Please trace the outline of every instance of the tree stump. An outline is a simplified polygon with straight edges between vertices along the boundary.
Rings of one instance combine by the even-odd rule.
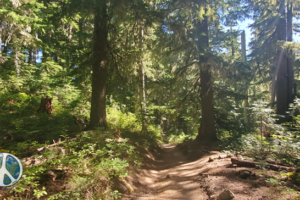
[[[43,114],[43,112],[47,112],[47,114],[52,114],[53,110],[52,102],[52,98],[51,98],[48,96],[45,97],[47,98],[42,97],[39,109],[38,108],[37,112],[41,111]]]
[[[81,132],[84,126],[85,128],[88,123],[87,118],[84,119],[86,120],[84,120],[80,118],[78,118],[73,115],[73,117],[76,125],[77,123],[79,131],[80,132]]]

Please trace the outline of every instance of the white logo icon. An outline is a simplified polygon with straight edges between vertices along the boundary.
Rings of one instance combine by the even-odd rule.
[[[0,153],[0,187],[8,187],[13,185],[19,181],[22,176],[23,170],[22,164],[20,160],[16,157],[13,155],[9,153]]]

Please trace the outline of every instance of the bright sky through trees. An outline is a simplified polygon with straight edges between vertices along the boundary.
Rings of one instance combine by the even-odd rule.
[[[251,34],[251,30],[248,26],[252,23],[253,23],[253,20],[249,19],[244,20],[246,21],[240,22],[239,23],[239,24],[236,28],[239,30],[245,30],[246,39],[246,43],[247,47],[246,46],[247,51],[247,55],[249,55],[250,54],[249,47],[248,45],[252,38]],[[300,41],[300,37],[298,33],[294,32],[293,35],[293,40],[294,42],[298,42]],[[295,21],[297,21],[296,19]]]

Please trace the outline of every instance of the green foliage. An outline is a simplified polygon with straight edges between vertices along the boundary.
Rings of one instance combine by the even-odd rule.
[[[94,132],[86,132],[85,134],[78,136],[78,140],[71,142],[65,142],[54,148],[47,150],[41,155],[34,157],[37,163],[33,166],[25,165],[22,180],[18,186],[11,190],[6,192],[13,193],[13,192],[23,194],[27,192],[29,196],[33,196],[37,198],[47,195],[46,188],[41,186],[41,184],[45,184],[43,177],[49,175],[49,171],[58,170],[67,170],[69,175],[66,190],[53,195],[48,199],[68,199],[72,198],[87,199],[105,199],[108,197],[116,199],[120,194],[116,191],[107,191],[107,187],[110,187],[111,182],[109,181],[113,178],[118,178],[122,179],[126,177],[130,165],[132,169],[141,166],[142,160],[137,154],[134,146],[126,142],[119,143],[110,137],[113,135],[110,133],[103,134],[103,132],[96,131]]]
[[[196,138],[197,134],[198,133],[191,135],[187,135],[183,132],[179,133],[181,134],[169,134],[166,139],[168,142],[169,143],[173,144],[177,144],[192,140],[194,140]]]
[[[12,136],[14,141],[20,142],[25,141],[31,141],[48,142],[53,140],[53,139],[57,140],[62,135],[66,135],[72,126],[74,127],[74,121],[70,113],[71,107],[62,106],[60,105],[69,104],[68,99],[62,100],[60,103],[55,97],[53,101],[54,112],[51,116],[44,113],[37,113],[36,111],[39,106],[40,97],[29,96],[23,93],[11,94],[12,93],[7,93],[2,96],[1,94],[0,102],[3,106],[0,112],[0,122],[2,129],[0,133],[1,137]]]
[[[77,139],[46,151],[39,159],[46,159],[42,164],[25,168],[23,182],[13,191],[19,193],[28,193],[27,196],[38,198],[45,196],[48,188],[43,188],[43,177],[51,170],[69,170],[70,174],[67,191],[52,196],[53,199],[64,198],[85,199],[118,198],[120,192],[108,190],[111,177],[124,178],[127,174],[129,166],[139,167],[141,162],[131,142],[146,147],[162,143],[164,135],[165,142],[178,143],[195,139],[198,130],[202,112],[200,93],[199,67],[210,58],[213,79],[214,103],[216,127],[220,138],[228,149],[242,152],[258,160],[271,159],[292,165],[300,166],[299,138],[300,117],[299,112],[300,100],[296,100],[292,107],[293,121],[282,125],[276,124],[276,117],[264,102],[254,102],[260,98],[270,99],[268,88],[273,76],[276,50],[282,47],[296,52],[299,45],[291,42],[278,41],[276,36],[277,2],[270,1],[181,1],[141,1],[111,0],[107,5],[107,18],[108,44],[102,49],[107,49],[106,59],[107,83],[106,104],[108,128],[83,132]],[[4,149],[14,150],[21,158],[31,156],[37,149],[61,138],[74,138],[78,131],[72,115],[83,119],[90,116],[92,89],[92,75],[91,66],[93,62],[94,24],[95,9],[95,1],[43,1],[31,0],[13,1],[5,0],[0,2],[1,47],[0,56],[0,146]],[[241,62],[239,38],[241,31],[236,28],[238,21],[252,14],[254,21],[251,26],[256,37],[251,43],[252,52],[247,62]],[[209,46],[210,52],[206,52],[200,39],[203,34],[197,27],[204,17],[206,7],[209,20]],[[37,113],[41,98],[47,95],[53,98],[54,114]],[[253,109],[249,117],[253,123],[253,129],[246,127],[243,113],[247,110],[242,103],[248,98]],[[129,138],[130,142],[116,142],[114,137],[121,134],[122,138]],[[268,135],[274,136],[270,138],[264,138]],[[250,130],[254,133],[245,134]]]
[[[119,129],[129,129],[133,131],[140,131],[141,129],[141,124],[133,113],[127,112],[129,113],[123,113],[114,106],[108,108],[108,116],[107,118],[113,127],[117,127]]]
[[[275,115],[273,110],[267,108],[267,102],[262,101],[258,101],[254,103],[252,108],[254,116],[254,120],[255,120],[257,125],[256,128],[257,128],[256,131],[259,132],[260,132],[261,136],[267,136],[266,133],[267,135],[269,131],[269,135],[277,134],[282,135],[288,133],[283,133],[284,129],[282,126],[275,123],[277,119],[276,120],[276,115]]]
[[[274,178],[269,178],[265,180],[267,181],[266,182],[276,185],[279,185],[283,182],[278,179]]]
[[[299,167],[299,151],[300,147],[299,142],[297,137],[292,137],[297,133],[296,129],[292,130],[286,129],[291,126],[285,127],[287,123],[283,125],[276,124],[276,115],[273,114],[273,110],[269,109],[266,109],[266,102],[258,102],[254,104],[253,111],[254,117],[257,121],[256,132],[245,134],[238,137],[229,138],[229,141],[223,141],[227,145],[225,149],[239,152],[243,155],[259,161],[262,163],[262,167],[267,160],[279,162],[293,166]],[[292,108],[292,113],[295,113],[299,106],[294,105]],[[290,123],[295,124],[295,121]]]

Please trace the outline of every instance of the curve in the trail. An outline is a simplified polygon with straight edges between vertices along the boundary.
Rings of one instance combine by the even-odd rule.
[[[208,154],[195,161],[190,161],[179,149],[174,146],[168,145],[164,145],[162,151],[158,157],[154,160],[154,164],[144,169],[139,169],[135,175],[129,178],[129,182],[133,184],[136,189],[134,193],[129,196],[123,196],[122,200],[123,199],[183,199],[187,200],[202,199],[208,199],[207,195],[203,188],[199,187],[201,186],[199,177],[199,173],[203,171],[209,157],[215,153]]]

